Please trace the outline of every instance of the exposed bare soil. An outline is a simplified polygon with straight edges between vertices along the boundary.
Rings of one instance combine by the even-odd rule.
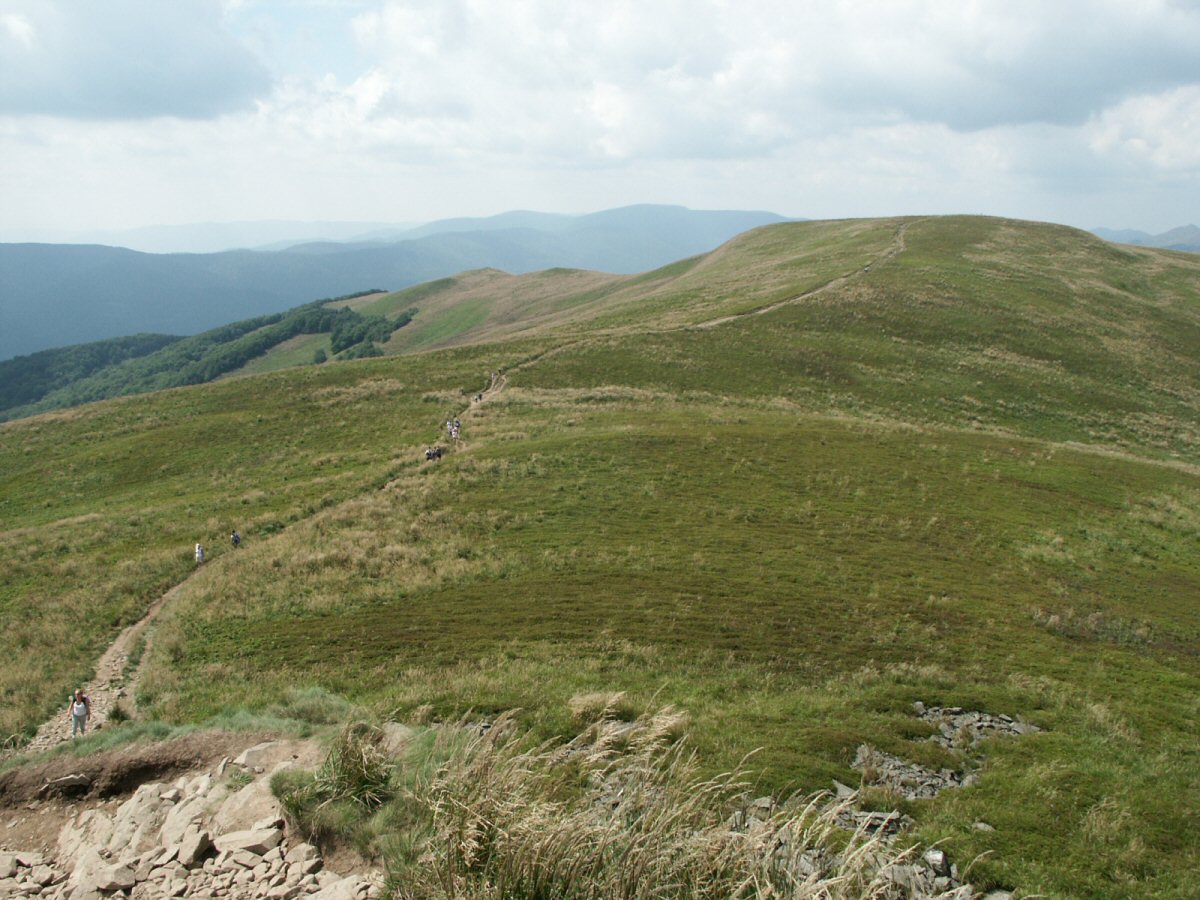
[[[161,742],[137,743],[81,757],[64,755],[26,765],[0,774],[0,849],[53,852],[62,826],[84,808],[114,808],[143,782],[155,780],[169,780],[188,772],[210,768],[226,757],[235,757],[246,749],[274,736],[262,733],[232,733],[217,731],[204,731]],[[85,776],[88,785],[59,791],[47,791],[46,784],[73,775]]]

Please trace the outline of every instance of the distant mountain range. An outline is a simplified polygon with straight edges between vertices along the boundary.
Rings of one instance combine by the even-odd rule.
[[[1101,228],[1092,229],[1092,233],[1108,241],[1165,249],[1170,249],[1191,252],[1200,252],[1200,227],[1193,225],[1185,225],[1154,236],[1144,231],[1126,229],[1122,230]]]
[[[640,205],[576,216],[517,211],[483,219],[451,219],[408,229],[371,231],[350,242],[328,241],[296,244],[272,251],[239,250],[200,254],[150,254],[117,247],[62,244],[0,244],[0,359],[73,344],[138,333],[191,334],[253,316],[283,311],[307,301],[377,286],[392,290],[478,268],[494,268],[517,274],[554,267],[583,268],[615,273],[636,273],[709,250],[747,229],[786,220],[775,213],[747,211],[697,211],[675,206]]]

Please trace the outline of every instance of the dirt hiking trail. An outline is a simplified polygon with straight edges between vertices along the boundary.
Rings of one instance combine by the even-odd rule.
[[[855,270],[798,295],[781,300],[762,307],[709,320],[683,327],[685,329],[709,329],[747,317],[766,314],[787,305],[803,301],[840,287],[856,277],[869,272],[873,267],[896,257],[906,250],[905,233],[914,222],[905,222],[898,226],[896,233],[888,247],[863,268]]]
[[[137,642],[162,609],[190,579],[184,579],[153,602],[141,619],[126,628],[101,656],[97,664],[95,678],[83,685],[84,693],[90,698],[91,716],[87,726],[89,732],[105,726],[118,700],[129,697],[124,710],[132,715],[134,693],[145,658],[144,652],[136,672],[127,672],[130,656]],[[61,710],[40,726],[36,734],[27,745],[20,748],[20,753],[34,753],[46,750],[64,741],[70,740],[72,725],[68,710],[69,697],[63,696]]]
[[[126,628],[105,651],[97,663],[95,677],[82,686],[90,701],[91,716],[87,726],[89,732],[104,727],[118,702],[124,700],[124,711],[131,716],[136,713],[135,702],[136,690],[146,659],[144,649],[136,671],[128,671],[130,658],[137,643],[161,611],[190,579],[190,575],[155,600],[140,620]],[[69,696],[63,696],[60,710],[40,726],[29,743],[17,749],[0,752],[0,759],[10,755],[42,752],[71,739],[72,722],[68,711]],[[460,414],[463,418],[477,405],[495,397],[509,384],[505,373],[497,372],[487,385]],[[203,565],[219,565],[219,557]]]

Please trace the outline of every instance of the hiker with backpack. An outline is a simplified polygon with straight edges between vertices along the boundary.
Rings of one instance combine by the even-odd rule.
[[[90,700],[81,688],[76,690],[69,702],[68,712],[72,723],[72,738],[85,732],[87,722],[90,718]]]

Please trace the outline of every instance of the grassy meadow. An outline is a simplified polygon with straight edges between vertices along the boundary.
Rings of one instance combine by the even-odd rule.
[[[1200,451],[1200,258],[1114,247],[1067,229],[998,220],[938,219],[789,224],[751,232],[710,255],[633,279],[564,272],[524,277],[534,318],[524,319],[512,276],[477,273],[374,301],[420,310],[401,335],[416,348],[493,334],[490,342],[373,360],[290,369],[46,415],[0,427],[0,619],[13,639],[0,670],[5,734],[27,733],[61,701],[116,633],[168,587],[187,579],[158,621],[138,699],[141,714],[168,723],[200,722],[236,709],[267,710],[297,688],[318,687],[400,722],[495,717],[509,710],[539,739],[578,732],[572,698],[621,691],[640,709],[672,704],[686,713],[701,772],[714,775],[745,763],[758,792],[782,796],[860,782],[850,765],[861,742],[933,767],[980,765],[979,784],[910,803],[868,787],[867,802],[914,816],[916,840],[939,844],[982,885],[1060,897],[1191,896],[1200,862]],[[914,700],[1025,717],[1045,732],[953,754],[925,740],[932,728],[911,714]],[[462,413],[464,445],[438,464],[420,453],[454,413]],[[468,405],[491,371],[505,371],[506,387],[480,405]],[[191,545],[207,543],[214,558],[194,572]],[[225,538],[235,526],[246,539],[234,556]]]

